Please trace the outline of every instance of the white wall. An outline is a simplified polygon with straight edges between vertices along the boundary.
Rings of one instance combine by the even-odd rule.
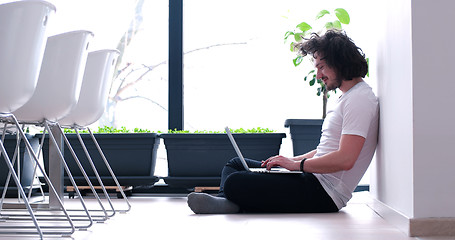
[[[388,0],[381,5],[388,19],[379,25],[377,60],[375,67],[377,71],[378,89],[381,111],[380,137],[371,189],[375,197],[388,206],[410,219],[437,217],[455,217],[453,202],[455,198],[455,137],[455,119],[453,91],[455,84],[451,70],[455,68],[455,49],[452,45],[455,35],[450,26],[455,22],[455,2],[450,0]]]
[[[455,66],[455,48],[454,44],[455,34],[453,28],[447,26],[455,23],[455,1],[447,0],[412,0],[413,77],[414,131],[414,218],[437,217],[455,217],[455,209],[453,205],[455,197],[455,113],[454,109],[455,99],[453,95],[455,87],[455,80],[453,76],[453,70]]]
[[[413,151],[412,86],[412,64],[411,17],[411,0],[389,0],[380,2],[379,12],[384,14],[378,23],[378,33],[377,37],[378,43],[376,66],[371,66],[376,76],[378,84],[378,95],[380,102],[380,134],[376,161],[372,167],[377,169],[372,171],[371,192],[381,201],[397,211],[409,217],[413,217]]]

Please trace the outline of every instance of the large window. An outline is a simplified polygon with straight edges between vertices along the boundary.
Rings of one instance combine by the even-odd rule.
[[[105,114],[100,120],[98,124],[120,127],[124,126],[129,129],[138,128],[163,131],[167,130],[168,88],[168,68],[167,64],[168,54],[168,1],[120,0],[54,0],[57,10],[50,22],[49,34],[52,35],[64,32],[83,29],[93,31],[94,37],[89,46],[89,51],[93,51],[106,48],[118,49],[121,53],[114,78],[111,86],[108,106]]]
[[[184,75],[185,129],[221,130],[226,124],[235,128],[251,128],[260,126],[284,131],[284,122],[286,118],[318,118],[322,117],[321,104],[315,93],[315,89],[308,89],[303,81],[303,68],[295,68],[292,63],[292,54],[289,50],[289,45],[284,43],[283,37],[285,32],[297,24],[286,18],[294,4],[303,1],[281,1],[237,0],[227,1],[193,0],[184,2]]]
[[[284,44],[284,35],[286,31],[294,29],[296,25],[302,21],[313,21],[319,10],[326,9],[332,12],[336,8],[346,8],[351,15],[351,24],[344,28],[364,50],[369,57],[367,33],[370,28],[368,22],[370,11],[362,1],[335,1],[313,2],[294,0],[273,1],[247,0],[214,1],[209,0],[184,1],[183,39],[184,53],[184,87],[185,129],[194,129],[219,130],[226,125],[236,128],[268,127],[280,131],[285,131],[284,121],[289,118],[322,118],[322,99],[316,95],[316,88],[308,87],[308,83],[302,79],[312,66],[308,63],[304,66],[294,67],[291,60],[296,56],[289,49],[289,43]],[[332,101],[341,93],[333,94]],[[368,82],[374,87],[374,83]]]
[[[285,44],[283,38],[285,32],[294,28],[300,21],[313,19],[316,12],[325,8],[331,10],[337,7],[345,7],[351,13],[353,25],[359,25],[363,22],[358,14],[367,12],[352,8],[360,1],[344,2],[342,6],[337,2],[311,3],[299,0],[268,1],[252,0],[192,0],[183,2],[183,40],[184,128],[190,130],[222,130],[226,124],[235,128],[267,127],[284,132],[284,121],[288,118],[320,118],[322,114],[322,100],[316,96],[315,88],[309,88],[303,78],[308,70],[303,67],[294,67],[292,63],[293,54],[289,50],[289,44]],[[118,48],[122,53],[111,90],[109,106],[105,115],[100,121],[100,125],[124,126],[128,128],[144,128],[164,131],[168,129],[168,46],[169,0],[146,1],[142,0],[50,0],[57,6],[57,11],[50,23],[50,35],[72,30],[85,29],[93,31],[95,35],[89,49]]]

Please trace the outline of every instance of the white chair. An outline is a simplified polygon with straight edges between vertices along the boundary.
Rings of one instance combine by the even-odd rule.
[[[82,82],[82,78],[86,63],[88,51],[88,46],[93,34],[88,31],[81,30],[59,34],[48,38],[42,64],[36,89],[29,101],[13,113],[21,124],[31,124],[45,127],[42,139],[41,146],[44,142],[46,131],[49,135],[49,143],[58,146],[56,139],[49,126],[54,126],[60,133],[68,146],[68,142],[56,121],[66,115],[76,106],[79,96]],[[93,219],[78,189],[61,151],[57,151],[60,162],[75,188],[85,215],[87,224],[75,226],[77,228],[85,229],[93,226]],[[97,221],[102,221],[106,220],[108,215],[87,176],[87,180],[99,202],[101,209],[105,214]],[[81,166],[76,157],[76,161],[81,168]],[[45,217],[50,217],[47,215],[39,215]]]
[[[28,101],[32,95],[35,89],[44,51],[44,47],[46,42],[46,29],[49,18],[55,11],[55,6],[47,2],[37,0],[35,1],[23,1],[0,4],[0,48],[0,121],[5,124],[2,130],[4,134],[8,125],[12,124],[16,126],[19,136],[23,138],[28,151],[33,152],[31,145],[26,139],[25,135],[12,112],[20,107]],[[14,223],[8,226],[9,220],[2,219],[2,222],[0,234],[39,234],[41,239],[45,233],[41,228],[26,197],[16,173],[13,164],[9,158],[1,140],[0,141],[0,152],[12,175],[12,177],[24,201],[25,206],[33,223],[32,226],[23,226],[26,224],[20,224]],[[6,210],[0,209],[1,217],[5,216]],[[36,229],[36,232],[27,230],[32,228]],[[74,232],[74,226],[68,234]],[[38,159],[33,155],[36,162],[38,163]],[[67,219],[70,223],[72,219]]]
[[[93,34],[88,31],[81,30],[59,34],[48,38],[38,83],[32,97],[21,107],[12,112],[20,122],[33,124],[36,123],[40,124],[47,120],[51,122],[55,122],[59,119],[67,115],[76,105],[79,98],[82,83],[83,75],[87,59],[89,41],[91,40]]]
[[[89,53],[84,76],[83,83],[79,100],[75,108],[69,114],[59,121],[61,126],[75,129],[80,143],[85,152],[87,158],[102,189],[109,200],[107,192],[89,153],[80,135],[78,130],[83,129],[88,129],[94,144],[103,160],[105,166],[108,170],[118,189],[122,195],[128,207],[125,211],[129,211],[131,207],[124,192],[93,134],[88,126],[94,123],[103,115],[108,99],[109,89],[112,79],[116,61],[119,53],[117,50],[111,50],[107,49],[91,52]]]
[[[119,54],[118,50],[107,49],[105,50],[101,50],[90,52],[89,51],[85,70],[79,100],[73,110],[63,118],[58,120],[61,126],[71,126],[84,127],[94,123],[103,115],[105,108],[107,104],[110,84],[112,80],[114,70],[116,61]]]
[[[49,16],[55,11],[55,7],[49,3],[42,1],[25,1],[23,2],[14,2],[0,5],[0,30],[1,34],[0,41],[0,46],[2,49],[0,56],[0,63],[1,67],[0,76],[1,81],[8,85],[3,85],[0,89],[0,113],[10,113],[19,108],[29,100],[35,89],[41,64],[46,42],[46,29]]]

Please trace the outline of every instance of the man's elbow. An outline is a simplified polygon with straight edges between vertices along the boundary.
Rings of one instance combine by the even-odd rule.
[[[346,161],[343,161],[342,167],[341,165],[342,170],[347,171],[351,170],[354,166],[355,164],[355,160],[349,159],[344,160]]]

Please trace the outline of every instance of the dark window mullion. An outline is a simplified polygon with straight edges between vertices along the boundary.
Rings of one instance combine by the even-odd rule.
[[[169,129],[183,130],[184,120],[183,111],[184,113],[183,102],[183,0],[169,0],[169,73],[169,102],[168,125]]]

